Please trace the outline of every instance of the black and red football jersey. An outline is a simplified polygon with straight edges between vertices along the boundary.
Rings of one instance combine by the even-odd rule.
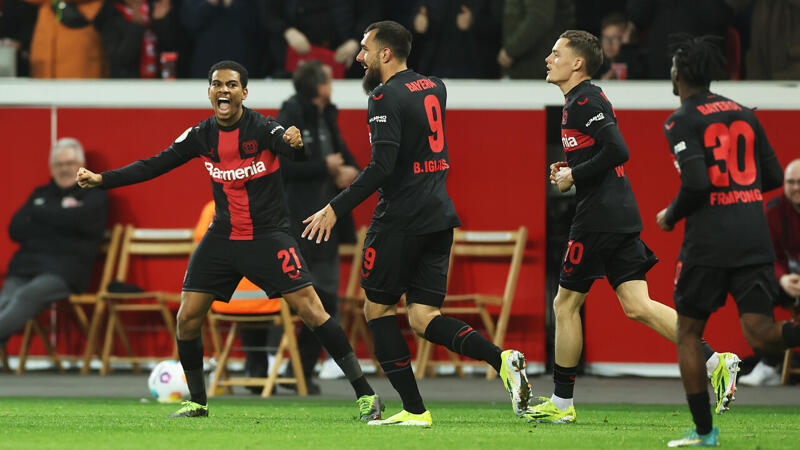
[[[685,99],[681,106],[665,122],[664,131],[677,168],[682,172],[683,185],[687,184],[686,173],[695,173],[687,165],[700,161],[706,170],[696,171],[702,179],[699,185],[710,186],[688,207],[681,207],[682,212],[676,212],[676,201],[671,205],[666,215],[674,222],[686,216],[685,233],[680,258],[683,263],[717,267],[735,267],[772,262],[775,258],[762,203],[762,192],[780,186],[782,179],[781,167],[759,121],[751,110],[725,97],[706,91]]]
[[[387,172],[377,186],[379,201],[374,212],[370,230],[375,231],[389,230],[420,234],[434,232],[456,227],[461,224],[446,187],[446,181],[450,166],[445,130],[446,88],[441,79],[422,75],[408,69],[398,72],[369,95],[367,120],[373,152],[372,159],[357,180],[330,203],[337,213],[348,211],[362,200],[363,196],[374,192],[367,189],[357,192],[361,184],[373,186],[369,180],[377,165]]]
[[[280,174],[278,154],[297,160],[308,159],[305,149],[294,149],[283,141],[284,128],[271,117],[265,117],[261,114],[244,107],[242,117],[234,126],[221,127],[213,116],[188,129],[174,141],[170,147],[151,158],[138,161],[119,169],[102,172],[103,188],[108,189],[132,184],[152,179],[181,165],[196,157],[201,158],[210,177],[216,209],[210,232],[232,240],[249,240],[258,239],[268,232],[289,227],[289,215]]]
[[[629,233],[643,230],[637,203],[622,164],[612,165],[607,164],[608,158],[601,153],[606,145],[611,145],[607,127],[617,127],[617,121],[612,106],[600,88],[586,80],[577,85],[565,95],[565,104],[563,108],[561,129],[562,143],[567,162],[572,171],[576,193],[577,204],[572,226],[573,231],[608,232]],[[619,136],[613,145],[626,145]],[[580,177],[582,173],[591,173],[591,176]],[[627,160],[627,146],[624,150]]]

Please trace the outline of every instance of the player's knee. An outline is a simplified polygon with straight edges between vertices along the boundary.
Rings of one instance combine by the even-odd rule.
[[[424,337],[428,325],[436,316],[441,314],[437,311],[428,311],[410,310],[408,315],[409,319],[409,324],[414,332],[420,337]]]
[[[557,295],[555,299],[553,304],[554,312],[557,318],[559,317],[570,316],[579,313],[581,305],[581,302],[577,301],[576,299],[569,296]]]
[[[780,338],[780,334],[777,329],[773,330],[775,324],[771,317],[758,314],[748,314],[747,318],[742,321],[745,337],[751,347],[757,349],[765,351],[780,350],[784,347]]]
[[[202,317],[198,317],[181,307],[176,317],[176,332],[177,338],[183,340],[196,338],[200,334],[200,330],[202,323]]]
[[[303,321],[307,325],[313,329],[323,324],[330,316],[325,310],[319,298],[313,289],[309,287],[284,296],[298,315]]]
[[[648,316],[646,307],[640,303],[634,303],[632,304],[623,304],[623,310],[627,318],[639,322],[644,322]]]

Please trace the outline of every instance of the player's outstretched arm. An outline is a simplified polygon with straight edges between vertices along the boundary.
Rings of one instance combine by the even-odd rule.
[[[93,188],[102,185],[102,175],[94,173],[83,167],[78,170],[76,177],[77,184],[82,188]]]
[[[301,235],[302,239],[307,237],[308,240],[312,240],[316,237],[316,243],[319,244],[323,239],[327,242],[328,241],[333,227],[337,221],[337,215],[329,203],[325,207],[303,221],[303,223],[307,225]]]
[[[289,145],[294,149],[298,149],[303,148],[303,143],[301,134],[298,128],[294,126],[290,126],[285,132],[282,137],[283,141]]]
[[[301,134],[298,128],[293,126],[286,129],[273,119],[270,116],[267,120],[266,129],[270,140],[269,142],[270,150],[277,155],[281,155],[293,161],[307,161],[309,158],[309,153],[304,147]]]

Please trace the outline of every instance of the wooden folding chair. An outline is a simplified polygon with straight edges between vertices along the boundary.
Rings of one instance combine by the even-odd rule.
[[[270,397],[276,383],[287,384],[296,384],[298,394],[305,397],[308,393],[295,333],[295,323],[300,319],[292,314],[285,300],[281,298],[281,309],[275,314],[223,314],[210,311],[207,317],[213,340],[217,349],[222,340],[219,328],[219,322],[231,322],[232,324],[224,345],[218,355],[217,365],[210,385],[207,392],[208,397],[216,396],[219,387],[227,388],[234,386],[263,386],[262,397]],[[281,327],[283,332],[274,362],[266,378],[254,377],[230,377],[227,370],[227,363],[240,327],[260,328],[267,327]],[[279,377],[278,372],[287,352],[293,369],[293,377],[289,378]]]
[[[169,307],[169,303],[180,304],[180,279],[173,282],[179,288],[178,292],[148,291],[136,293],[111,293],[107,292],[100,296],[101,301],[108,310],[107,323],[102,354],[101,375],[109,373],[111,361],[131,362],[136,373],[140,372],[138,363],[156,361],[163,357],[135,357],[119,313],[127,312],[159,312],[164,324],[173,341],[175,340],[175,329],[174,314]],[[121,282],[127,281],[131,257],[136,256],[151,258],[172,258],[176,257],[188,259],[195,246],[192,229],[152,229],[136,228],[131,225],[127,225],[123,236],[115,280]],[[125,349],[127,356],[111,356],[115,333]],[[177,359],[177,345],[175,344],[172,357]]]
[[[364,303],[367,296],[360,284],[360,279],[364,242],[366,237],[367,227],[363,226],[356,232],[356,242],[352,244],[340,244],[339,249],[340,257],[351,258],[351,263],[344,295],[340,297],[342,305],[342,327],[347,333],[351,347],[355,350],[358,342],[363,341],[378,373],[382,375],[382,369],[375,356],[373,346],[364,314]]]
[[[792,364],[794,349],[790,348],[785,351],[785,354],[783,368],[781,377],[781,381],[783,385],[788,385],[790,381],[790,374],[800,374],[800,368],[793,368]],[[792,321],[796,322],[800,321],[800,308],[796,307],[793,307],[789,310],[791,311]]]
[[[7,354],[4,348],[0,348],[0,364],[2,364],[2,371],[5,373],[11,373],[10,369]]]
[[[83,308],[96,305],[98,295],[104,292],[111,278],[117,260],[122,231],[121,224],[116,224],[111,229],[106,231],[99,253],[104,256],[100,280],[96,292],[90,293],[72,294],[66,300],[72,311],[81,330],[87,337],[87,348],[90,348],[89,359],[93,355],[94,343],[96,336],[91,334],[92,325],[100,321],[95,314],[91,324]],[[20,375],[24,372],[34,332],[41,339],[48,355],[59,371],[63,371],[62,359],[71,360],[84,360],[84,367],[89,366],[84,353],[84,357],[71,357],[58,355],[56,350],[48,335],[50,331],[41,325],[40,318],[46,315],[48,320],[56,311],[56,303],[53,307],[45,310],[36,317],[29,319],[25,326],[19,354],[19,362],[15,373]]]
[[[455,258],[467,258],[473,260],[491,260],[507,264],[508,268],[504,290],[501,294],[478,293],[447,295],[441,310],[443,314],[475,314],[480,317],[485,329],[493,343],[502,348],[509,319],[527,239],[527,228],[521,225],[517,230],[505,231],[471,231],[455,229],[448,279],[449,283]],[[449,350],[450,361],[440,362],[431,361],[432,352],[434,345],[425,339],[419,341],[416,362],[416,375],[418,379],[424,378],[429,368],[434,365],[453,364],[459,375],[464,376],[463,365],[485,365],[482,361],[465,361]],[[488,307],[500,307],[495,321]],[[496,374],[491,367],[487,373],[487,379],[493,378]]]

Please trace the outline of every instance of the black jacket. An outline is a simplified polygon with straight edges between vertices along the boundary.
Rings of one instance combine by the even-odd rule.
[[[104,4],[95,21],[95,26],[100,33],[108,64],[111,78],[140,78],[140,65],[142,41],[147,27],[128,21],[116,7],[113,0]],[[150,29],[156,34],[156,61],[161,51],[176,49],[175,24],[171,13],[161,19],[151,19]],[[161,75],[157,72],[156,78]]]
[[[280,158],[281,170],[293,225],[299,228],[302,221],[326,205],[340,191],[335,187],[334,178],[328,172],[326,160],[318,143],[319,139],[318,125],[320,116],[317,106],[301,95],[296,94],[284,102],[278,115],[278,121],[287,127],[296,126],[301,132],[309,157],[308,162],[295,162],[283,157]],[[306,246],[307,240],[301,241],[301,250],[306,257],[318,256],[322,257],[329,256],[337,252],[339,242],[352,241],[354,227],[351,215],[338,218],[334,233],[329,241],[320,245]],[[345,165],[359,167],[341,136],[338,124],[338,109],[333,105],[328,105],[322,115],[331,134],[334,151],[341,154]]]
[[[52,181],[47,184],[36,188],[22,207],[15,213],[9,226],[9,234],[12,240],[20,244],[20,248],[13,256],[7,271],[8,275],[31,276],[47,273],[59,275],[67,282],[73,292],[83,292],[88,289],[93,263],[102,241],[107,219],[107,193],[99,189],[82,189],[76,185],[66,190],[62,190]],[[66,197],[71,197],[78,201],[78,206],[64,208],[62,203]]]

